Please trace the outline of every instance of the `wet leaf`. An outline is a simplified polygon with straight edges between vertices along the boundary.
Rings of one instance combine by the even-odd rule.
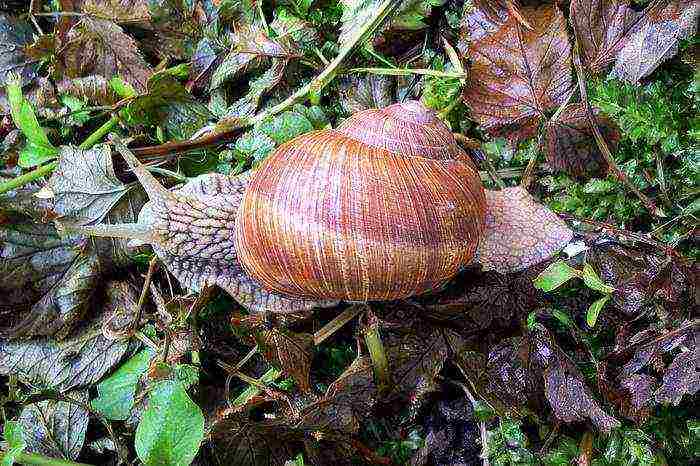
[[[165,380],[157,383],[151,390],[148,407],[144,413],[136,430],[135,441],[135,449],[140,460],[147,466],[158,465],[187,466],[191,463],[197,452],[204,435],[204,418],[200,409],[190,398],[179,381]]]
[[[76,331],[63,341],[44,338],[25,341],[14,341],[0,340],[0,374],[6,375],[12,374],[24,383],[41,388],[63,391],[88,386],[96,383],[119,362],[129,349],[129,341],[118,341],[106,339],[101,332],[101,318],[91,320],[85,327]]]
[[[430,317],[442,321],[448,321],[457,327],[486,329],[492,326],[503,327],[517,326],[522,318],[539,305],[545,296],[533,286],[533,276],[544,267],[536,266],[524,273],[502,274],[492,271],[481,273],[474,272],[461,275],[447,289],[436,296],[426,299],[423,304],[429,312]]]
[[[98,397],[91,401],[92,408],[103,415],[107,420],[127,420],[134,403],[134,398],[138,382],[143,373],[148,369],[149,365],[155,354],[152,349],[144,349],[120,366],[116,372],[102,381],[97,385]]]
[[[553,347],[547,350],[556,350],[547,363],[544,371],[545,393],[550,405],[553,409],[556,417],[563,422],[573,422],[588,419],[602,432],[609,433],[612,429],[620,426],[620,422],[603,410],[584,381],[581,373],[562,351],[549,340]],[[539,347],[541,352],[546,348]]]
[[[697,355],[700,350],[700,332],[695,332],[694,336],[686,341],[688,349],[680,352],[673,360],[664,374],[661,387],[656,392],[655,397],[657,402],[666,403],[670,403],[674,405],[678,405],[684,395],[694,396],[700,389],[700,357]]]
[[[292,418],[290,420],[295,427],[307,429],[317,429],[323,432],[357,433],[361,425],[369,415],[377,400],[378,391],[374,381],[371,360],[367,357],[358,357],[329,387],[322,398],[306,406],[301,410],[299,422]]]
[[[603,282],[615,288],[613,294],[613,302],[625,315],[634,316],[641,312],[654,301],[658,301],[674,307],[681,306],[685,299],[690,299],[687,293],[690,285],[687,270],[673,259],[645,250],[631,247],[627,247],[614,243],[603,243],[594,245],[587,251],[586,260],[598,273]]]
[[[110,85],[108,81],[104,76],[92,75],[84,77],[71,79],[64,79],[57,83],[57,90],[59,94],[65,95],[69,95],[96,105],[111,105],[116,103],[120,98],[116,91]]]
[[[57,155],[58,149],[52,145],[43,129],[39,124],[33,108],[31,104],[22,94],[21,85],[17,79],[11,77],[8,81],[6,90],[11,112],[12,118],[15,124],[21,131],[27,140],[27,146],[20,153],[18,164],[23,167],[31,167],[52,159]]]
[[[586,116],[585,109],[581,104],[570,104],[565,107],[557,120],[548,122],[546,127],[547,161],[553,168],[577,177],[583,177],[601,175],[605,174],[607,170],[607,164],[597,145]],[[607,118],[595,115],[598,127],[610,150],[614,153],[621,135],[615,125]],[[593,113],[598,113],[596,108]]]
[[[634,374],[625,379],[620,382],[620,385],[630,393],[632,406],[638,410],[641,410],[647,407],[653,396],[654,388],[656,384],[656,379],[651,376],[643,374]]]
[[[363,77],[353,76],[341,81],[341,104],[346,113],[351,114],[360,111],[372,108],[382,108],[391,104],[394,100],[394,93],[393,88],[395,87],[392,77],[384,75],[368,74]]]
[[[188,60],[194,52],[195,45],[202,35],[206,24],[201,24],[197,17],[197,2],[163,0],[148,0],[148,7],[150,18],[150,28],[154,31],[155,39],[143,41],[144,46],[160,58],[173,58],[179,60]]]
[[[553,291],[572,279],[580,276],[580,272],[577,270],[569,266],[565,261],[559,260],[551,264],[537,276],[533,282],[535,287],[544,291],[547,292]]]
[[[697,30],[700,13],[700,4],[694,0],[673,0],[669,2],[657,2],[649,5],[643,14],[644,16],[629,33],[629,38],[625,45],[618,54],[611,75],[630,82],[636,83],[648,76],[662,63],[675,55],[678,51],[680,41],[693,36]]]
[[[92,293],[99,269],[95,256],[80,256],[75,240],[59,238],[51,225],[18,223],[9,228],[0,230],[0,288],[6,298],[0,307],[6,317],[5,328],[13,327],[5,333],[15,337],[37,335],[66,334],[86,311],[87,299]]]
[[[271,39],[259,28],[255,26],[244,25],[240,28],[232,39],[233,45],[230,51],[212,74],[209,89],[211,93],[210,108],[216,115],[225,115],[248,116],[250,113],[242,113],[241,108],[247,112],[256,105],[259,97],[277,83],[281,78],[289,52],[279,43]],[[230,100],[224,87],[225,83],[234,82],[248,72],[259,69],[265,65],[270,65],[267,73],[250,83],[250,91],[248,96],[242,95],[240,101],[234,102],[229,109]]]
[[[104,19],[107,19],[116,23],[136,23],[147,22],[150,18],[148,6],[148,0],[81,0],[75,5],[80,12]]]
[[[630,29],[640,20],[640,14],[631,9],[627,0],[571,0],[571,19],[581,51],[582,63],[594,74],[601,73],[612,63],[619,52],[629,40]]]
[[[259,422],[253,422],[232,417],[219,420],[213,426],[211,434],[211,441],[204,445],[204,451],[202,455],[205,459],[206,463],[218,466],[286,466],[286,461],[294,456],[296,452],[290,439],[295,439],[280,422],[266,420]]]
[[[84,444],[89,419],[88,412],[78,404],[64,401],[47,400],[25,406],[19,417],[19,422],[22,426],[28,451],[54,458],[70,460],[76,460]],[[65,396],[84,405],[88,403],[88,394],[87,390],[68,392]]]
[[[269,362],[278,367],[294,379],[300,390],[305,393],[310,391],[309,374],[311,368],[313,343],[313,335],[306,333],[296,333],[277,328],[273,328],[259,333],[258,340],[261,345],[262,353]]]
[[[503,135],[516,142],[534,133],[540,120],[546,112],[564,103],[572,89],[571,60],[565,18],[556,6],[544,5],[537,8],[521,8],[522,17],[533,27],[529,30],[512,14],[501,24],[496,24],[484,19],[478,11],[465,17],[465,32],[469,46],[465,53],[471,58],[470,81],[463,92],[464,100],[472,114],[482,127],[494,135]]]
[[[129,36],[117,25],[110,21],[85,17],[68,32],[67,43],[64,47],[62,57],[67,77],[72,78],[82,77],[90,75],[99,75],[109,80],[114,76],[119,76],[132,86],[138,91],[142,92],[146,90],[148,79],[152,73],[150,67],[143,58],[134,40]]]
[[[78,224],[100,223],[108,213],[131,189],[118,180],[114,172],[110,147],[106,145],[98,145],[91,149],[85,150],[70,146],[62,146],[59,156],[58,166],[49,180],[48,185],[55,199],[54,211],[61,217],[67,217]]]
[[[128,109],[134,120],[139,123],[146,122],[150,124],[164,126],[168,139],[181,140],[187,139],[208,123],[211,115],[207,107],[198,101],[171,75],[167,73],[156,73],[148,81],[148,90],[146,94],[135,98],[129,105]]]
[[[21,79],[21,85],[25,85],[35,77],[35,71],[36,63],[27,56],[24,47],[32,43],[32,29],[29,22],[15,17],[4,12],[0,12],[0,87],[6,86],[8,75],[12,73],[19,75]]]

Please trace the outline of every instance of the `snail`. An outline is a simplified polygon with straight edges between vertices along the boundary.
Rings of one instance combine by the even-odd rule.
[[[120,237],[151,245],[159,258],[185,288],[195,290],[216,284],[252,311],[291,312],[332,305],[340,301],[368,301],[401,299],[439,288],[470,262],[479,262],[486,271],[514,272],[549,258],[571,240],[572,233],[562,220],[519,187],[485,191],[476,168],[438,116],[416,100],[355,113],[337,128],[312,131],[281,145],[256,169],[235,177],[216,174],[201,175],[173,192],[164,188],[120,141],[113,141],[150,197],[135,224],[80,226],[73,229],[88,235]]]

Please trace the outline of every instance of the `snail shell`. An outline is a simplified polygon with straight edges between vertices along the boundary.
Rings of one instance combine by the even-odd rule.
[[[450,131],[433,112],[416,101],[356,113],[336,129],[325,129],[305,134],[279,147],[253,174],[238,211],[236,229],[236,249],[243,269],[267,288],[283,294],[314,299],[319,298],[358,301],[399,299],[421,293],[442,285],[473,257],[482,231],[486,205],[484,190],[477,171],[467,156],[457,145]]]

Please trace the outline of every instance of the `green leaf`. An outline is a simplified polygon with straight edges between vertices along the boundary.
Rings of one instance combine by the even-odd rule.
[[[10,106],[11,115],[14,123],[21,131],[27,139],[27,145],[20,153],[18,164],[24,168],[33,167],[56,157],[58,153],[58,149],[51,144],[43,129],[40,126],[32,106],[28,100],[23,97],[19,79],[15,76],[9,80],[6,88],[7,96]]]
[[[546,292],[552,291],[559,287],[571,279],[580,275],[579,271],[571,267],[565,262],[560,260],[551,264],[534,279],[533,283],[535,287]]]
[[[586,286],[590,288],[601,292],[607,294],[609,294],[615,291],[615,288],[605,284],[595,271],[590,264],[586,263],[584,266],[581,276]]]
[[[118,76],[115,76],[109,80],[109,85],[120,97],[125,98],[134,97],[137,95],[136,91],[131,84],[126,82]]]
[[[592,328],[595,326],[597,319],[602,309],[608,301],[612,295],[607,295],[597,300],[591,304],[587,311],[586,318],[588,326]]]
[[[135,449],[140,460],[147,466],[185,466],[191,463],[197,452],[204,435],[204,417],[199,407],[191,400],[180,382],[173,380],[164,380],[156,384],[151,392],[148,406],[136,430],[135,441]]]
[[[110,420],[126,420],[134,403],[134,397],[139,378],[148,368],[151,360],[155,354],[152,349],[144,349],[138,353],[121,366],[115,373],[97,385],[98,397],[91,401],[91,407]]]
[[[4,438],[9,447],[0,460],[0,466],[10,466],[14,464],[18,455],[23,452],[26,447],[26,442],[24,441],[22,425],[16,421],[6,421],[5,423],[3,432]]]
[[[250,158],[256,163],[264,159],[275,147],[275,141],[262,132],[253,130],[246,133],[237,140],[234,147],[237,154],[245,158]]]
[[[262,122],[259,129],[270,137],[278,144],[282,144],[301,134],[314,130],[312,123],[304,116],[298,113],[291,111],[287,111],[275,118]]]

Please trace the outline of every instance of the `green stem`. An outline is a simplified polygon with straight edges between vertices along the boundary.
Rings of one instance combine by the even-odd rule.
[[[37,454],[24,452],[15,453],[15,462],[20,464],[42,466],[93,466],[88,464],[75,462],[67,460],[52,458]],[[0,452],[0,455],[4,455],[4,452]]]
[[[52,161],[33,170],[0,184],[0,194],[8,192],[21,187],[46,175],[50,174],[57,166],[57,161]],[[87,137],[79,146],[80,149],[86,150],[90,148],[98,142],[117,125],[118,119],[117,115],[112,117]]]
[[[335,76],[337,69],[347,56],[352,52],[354,48],[376,29],[390,14],[397,9],[401,2],[394,0],[385,0],[377,9],[372,17],[359,29],[355,33],[329,65],[314,79],[282,102],[258,114],[251,119],[250,124],[254,124],[268,117],[278,114],[299,101],[306,98],[309,93],[317,95],[332,81]]]
[[[118,115],[113,115],[110,119],[88,136],[79,146],[80,149],[86,150],[90,148],[100,141],[107,134],[115,127],[119,120]]]
[[[378,382],[380,392],[383,392],[388,389],[390,385],[389,374],[389,366],[379,330],[378,325],[370,324],[364,334],[364,339],[368,349],[374,368],[375,375]]]
[[[232,406],[237,407],[245,406],[248,401],[253,397],[257,395],[261,392],[260,388],[251,384],[232,401]],[[266,385],[280,377],[282,373],[281,371],[275,368],[271,368],[257,380],[262,385]]]
[[[52,172],[57,167],[57,162],[55,161],[41,166],[29,172],[7,181],[0,184],[0,194],[19,188]]]

